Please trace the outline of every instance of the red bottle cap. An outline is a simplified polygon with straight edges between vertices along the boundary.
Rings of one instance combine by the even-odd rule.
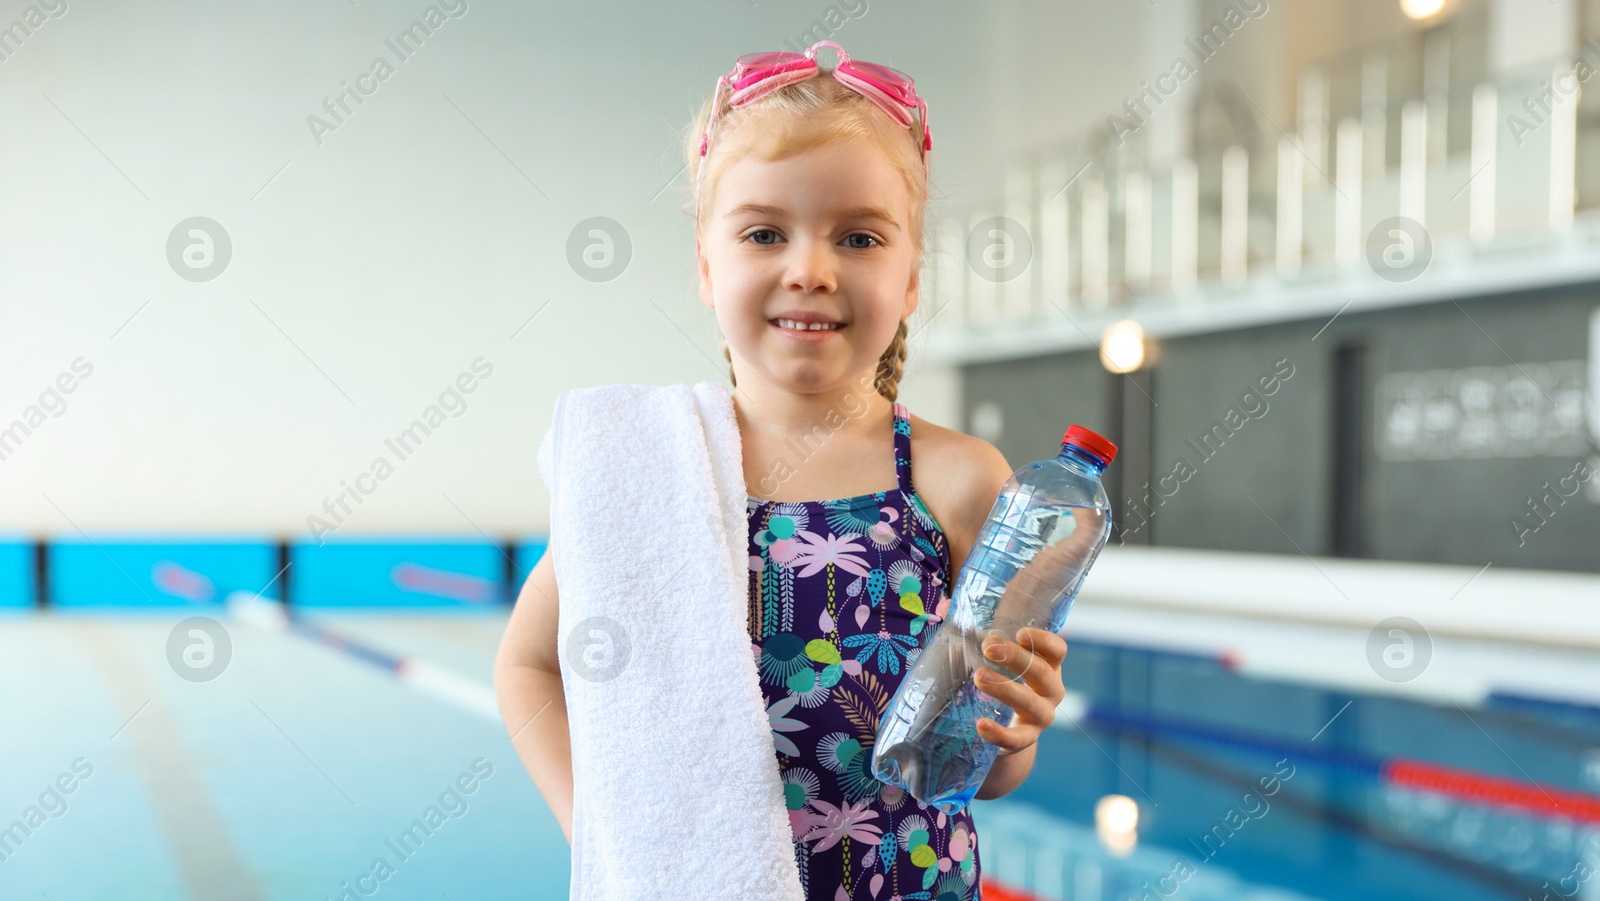
[[[1094,431],[1073,423],[1064,434],[1062,443],[1082,449],[1101,461],[1103,465],[1109,465],[1117,453],[1116,445]]]

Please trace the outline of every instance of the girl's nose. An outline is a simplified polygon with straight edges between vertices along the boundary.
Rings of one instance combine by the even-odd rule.
[[[785,279],[786,287],[807,293],[831,293],[836,290],[837,284],[834,255],[831,248],[825,242],[807,241],[802,240],[792,243],[791,257]]]

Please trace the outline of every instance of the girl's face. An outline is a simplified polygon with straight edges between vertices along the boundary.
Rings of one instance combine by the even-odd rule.
[[[701,297],[714,311],[728,344],[737,380],[742,388],[751,375],[788,390],[807,394],[839,388],[874,370],[902,320],[916,308],[919,288],[910,229],[908,190],[896,171],[869,138],[833,141],[789,158],[772,162],[746,157],[727,166],[716,188],[714,206],[705,211],[698,248]],[[818,314],[843,325],[832,331],[799,331],[780,325],[778,320],[796,312]]]

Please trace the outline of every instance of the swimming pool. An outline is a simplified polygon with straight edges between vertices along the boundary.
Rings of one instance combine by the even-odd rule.
[[[986,859],[986,874],[1037,897],[1081,901],[1173,896],[1179,886],[1186,898],[1274,897],[1269,890],[1322,899],[1539,899],[1559,885],[1565,897],[1596,898],[1595,882],[1581,874],[1600,868],[1600,799],[1593,794],[1600,742],[1600,710],[1509,700],[1478,710],[1263,681],[1238,674],[1217,661],[1078,641],[1064,666],[1066,682],[1089,698],[1088,713],[1074,728],[1047,730],[1031,779],[978,822],[993,857]],[[1104,795],[1125,795],[1139,804],[1138,853],[1118,858],[1096,837],[1094,807]]]
[[[1109,607],[1086,597],[1069,619],[1065,680],[1070,691],[1024,785],[1005,798],[974,803],[987,900],[1173,898],[1262,900],[1600,898],[1600,702],[1600,659],[1585,651],[1435,634],[1428,678],[1406,683],[1375,682],[1366,656],[1367,630],[1222,613]],[[0,762],[0,896],[9,899],[307,899],[374,897],[423,899],[566,898],[570,849],[485,700],[506,609],[500,602],[454,601],[450,609],[305,607],[303,630],[275,629],[194,598],[191,606],[14,608],[0,622]],[[169,642],[177,624],[196,614],[216,619],[225,667],[208,682],[179,678]],[[1095,810],[1109,801],[1138,820],[1110,829]],[[1095,572],[1104,588],[1121,579],[1115,556]],[[171,592],[199,584],[169,577]]]

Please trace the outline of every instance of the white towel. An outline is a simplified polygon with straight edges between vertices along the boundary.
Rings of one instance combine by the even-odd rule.
[[[572,901],[711,898],[747,901],[803,901],[792,834],[748,626],[748,529],[740,436],[729,390],[708,380],[692,385],[612,385],[571,390],[558,397],[552,426],[539,446],[538,464],[551,493],[552,554],[559,586],[558,647],[573,750]]]

